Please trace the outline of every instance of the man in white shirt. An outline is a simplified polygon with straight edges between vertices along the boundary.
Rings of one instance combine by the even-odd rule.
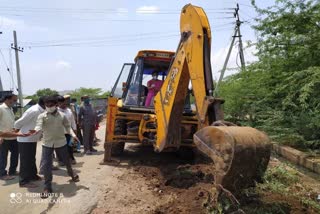
[[[12,138],[3,138],[3,142],[0,146],[0,178],[4,180],[10,180],[14,178],[13,176],[17,174],[16,169],[18,164],[19,154],[18,147],[18,143],[15,136]],[[17,102],[17,95],[12,94],[10,95],[6,95],[4,98],[4,103],[0,105],[0,131],[3,132],[13,131],[15,116],[12,109],[13,105]],[[7,165],[8,154],[9,150],[11,154],[10,159],[10,164],[9,171],[8,173],[6,169]]]
[[[75,182],[79,181],[79,176],[74,173],[71,164],[67,148],[65,134],[66,133],[70,134],[70,124],[68,120],[64,114],[58,111],[57,106],[57,96],[50,96],[45,99],[45,104],[46,110],[44,113],[40,114],[37,120],[36,126],[34,130],[30,131],[31,133],[36,134],[43,130],[43,136],[42,153],[40,171],[43,172],[45,183],[44,191],[41,195],[42,198],[48,198],[48,193],[52,193],[52,175],[53,153],[54,150],[64,163],[66,166],[68,174],[72,179]]]
[[[41,177],[37,175],[36,158],[36,153],[37,143],[40,139],[41,132],[37,134],[26,137],[17,137],[19,147],[20,159],[19,182],[20,187],[34,188],[37,187],[35,184],[31,183],[31,181],[41,180]],[[22,117],[15,122],[14,127],[16,131],[20,131],[21,133],[26,134],[35,129],[37,119],[39,115],[45,111],[44,97],[40,97],[38,103],[39,104],[34,105],[27,110],[22,116]]]
[[[72,137],[78,140],[76,136],[75,137],[76,129],[77,129],[75,119],[73,114],[70,108],[67,107],[67,101],[65,97],[59,96],[58,99],[58,103],[59,107],[58,110],[63,113],[64,113],[68,120],[71,126],[71,134],[67,133],[65,133],[65,135],[70,159],[71,157],[71,162],[72,164],[76,164],[76,161],[73,154],[73,148],[71,144]],[[61,163],[60,164],[61,166]]]

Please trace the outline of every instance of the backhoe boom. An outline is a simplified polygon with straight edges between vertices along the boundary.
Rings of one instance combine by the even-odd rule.
[[[181,39],[173,62],[169,69],[167,77],[160,91],[155,98],[155,110],[157,121],[157,132],[155,150],[159,152],[166,148],[178,148],[181,144],[181,121],[183,114],[185,99],[187,93],[190,80],[192,85],[198,121],[198,130],[193,136],[194,142],[198,149],[213,160],[215,173],[215,183],[223,186],[229,190],[234,191],[238,191],[245,187],[252,186],[256,181],[260,181],[267,167],[270,156],[270,140],[266,134],[250,127],[226,127],[226,123],[221,122],[212,123],[219,120],[223,120],[223,114],[220,107],[224,100],[213,97],[214,88],[213,83],[210,59],[211,33],[209,23],[203,9],[189,4],[182,9],[180,23]],[[225,127],[215,127],[215,124],[221,124]]]
[[[208,20],[202,8],[188,4],[182,10],[180,22],[180,27],[181,37],[174,60],[170,68],[166,79],[161,90],[155,98],[155,109],[157,117],[157,137],[155,149],[160,152],[166,147],[179,147],[181,140],[180,132],[181,120],[186,96],[188,88],[189,82],[191,80],[199,124],[200,127],[208,126],[213,121],[223,119],[223,114],[219,111],[219,107],[223,100],[212,98],[214,88],[212,76],[210,57],[211,37],[211,32]],[[208,117],[208,111],[212,111],[210,117]],[[216,118],[211,118],[213,116]]]

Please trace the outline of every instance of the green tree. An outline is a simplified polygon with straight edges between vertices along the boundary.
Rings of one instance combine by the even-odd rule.
[[[39,98],[40,97],[45,96],[49,96],[58,94],[59,93],[55,90],[53,90],[49,88],[44,88],[46,89],[40,89],[33,95],[26,97],[27,99],[31,99],[35,102],[37,102]]]
[[[82,87],[78,89],[77,89],[72,93],[69,95],[73,98],[76,98],[79,103],[81,97],[85,95],[87,95],[91,97],[92,98],[107,98],[109,96],[110,92],[103,92],[101,88],[86,88]]]
[[[265,9],[257,8],[254,0],[251,5],[255,6],[259,15],[256,20],[258,24],[254,28],[258,35],[256,47],[258,51],[257,55],[260,61],[249,66],[246,71],[240,73],[232,76],[225,79],[220,89],[224,98],[226,98],[225,110],[226,114],[230,119],[261,128],[279,140],[294,143],[297,147],[320,148],[320,134],[318,130],[320,129],[320,107],[319,103],[320,75],[320,1],[283,0],[278,0],[275,5]]]
[[[105,98],[109,97],[111,92],[109,91],[107,91],[98,96],[98,98]]]

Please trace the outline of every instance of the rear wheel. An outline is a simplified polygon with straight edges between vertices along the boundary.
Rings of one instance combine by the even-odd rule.
[[[127,134],[126,125],[126,121],[124,120],[116,120],[115,125],[115,135],[125,135]],[[125,142],[118,142],[116,143],[112,143],[111,154],[113,156],[118,156],[122,154],[124,150],[125,144]]]

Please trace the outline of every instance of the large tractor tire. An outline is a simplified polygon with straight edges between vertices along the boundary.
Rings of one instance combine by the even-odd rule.
[[[127,134],[126,125],[126,121],[124,120],[116,120],[115,127],[115,135],[125,135]],[[113,156],[119,156],[123,153],[125,145],[125,142],[120,142],[116,143],[112,143],[111,154]]]

